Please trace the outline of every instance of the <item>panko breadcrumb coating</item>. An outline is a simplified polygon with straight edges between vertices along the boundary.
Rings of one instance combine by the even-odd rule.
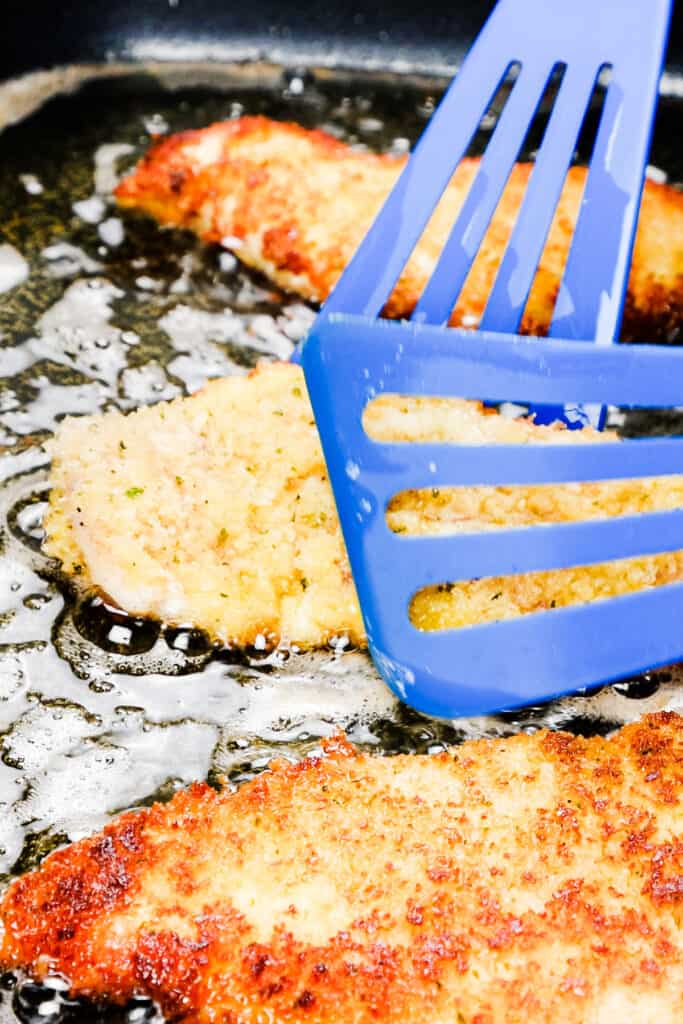
[[[117,412],[63,421],[52,444],[52,486],[45,524],[45,550],[62,561],[65,572],[98,589],[126,611],[202,628],[226,645],[267,647],[282,642],[311,648],[343,634],[356,643],[364,643],[362,622],[319,441],[301,369],[291,364],[262,364],[248,376],[214,380],[197,394],[123,415]],[[423,534],[492,529],[683,507],[683,476],[642,480],[520,487],[479,487],[407,492],[392,499],[387,520],[394,531]],[[678,552],[558,571],[489,579],[427,589],[413,600],[412,618],[421,628],[439,628],[507,618],[683,579],[683,553]],[[384,440],[449,440],[464,443],[603,443],[610,438],[587,429],[578,433],[507,418],[468,400],[382,397],[366,409],[365,422],[370,435]]]
[[[505,739],[472,741],[437,755],[367,756],[340,738],[324,742],[324,753],[295,765],[281,761],[234,793],[197,784],[168,803],[122,815],[98,834],[50,855],[37,870],[12,882],[1,904],[0,967],[28,969],[37,978],[56,971],[70,981],[72,993],[121,1003],[137,993],[156,999],[167,1019],[200,1024],[680,1024],[683,1004],[683,718],[662,712],[624,728],[608,740],[541,731]]]
[[[151,214],[162,224],[188,227],[208,242],[223,242],[241,261],[263,272],[278,285],[311,300],[322,302],[330,293],[398,177],[408,157],[357,152],[330,135],[262,117],[243,117],[171,136],[154,145],[132,173],[115,190],[119,204]],[[623,339],[654,340],[680,325],[683,310],[683,194],[669,186],[646,181],[622,327]],[[548,329],[585,182],[585,168],[573,167],[569,172],[528,303],[521,329],[532,334],[544,334]],[[499,207],[451,319],[452,325],[477,326],[534,164],[521,163],[514,166]],[[478,159],[463,160],[386,307],[388,316],[401,317],[410,314],[430,275],[479,165]]]

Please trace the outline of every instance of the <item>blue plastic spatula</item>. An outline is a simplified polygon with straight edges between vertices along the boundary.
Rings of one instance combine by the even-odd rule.
[[[605,404],[654,407],[683,404],[683,351],[655,345],[609,346],[618,332],[670,13],[670,0],[501,0],[439,107],[387,201],[319,317],[303,349],[302,361],[332,484],[373,659],[386,681],[404,700],[424,712],[444,716],[483,713],[538,701],[683,658],[683,583],[587,604],[531,614],[512,620],[437,632],[419,631],[409,620],[409,601],[418,590],[434,584],[552,569],[683,549],[683,511],[661,512],[594,521],[435,537],[398,535],[388,528],[384,511],[393,494],[412,488],[592,481],[683,472],[683,439],[640,440],[605,444],[467,446],[439,443],[382,443],[369,439],[360,421],[366,404],[383,393],[524,401],[540,419],[581,418],[601,426]],[[390,323],[378,317],[441,195],[498,88],[513,64],[520,69],[468,196],[410,323]],[[559,63],[565,70],[521,208],[478,332],[444,328],[478,249],[545,87]],[[580,212],[548,339],[528,339],[516,332],[595,83],[608,69],[610,76]]]

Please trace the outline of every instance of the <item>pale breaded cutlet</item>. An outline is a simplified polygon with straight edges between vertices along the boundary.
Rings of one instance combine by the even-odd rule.
[[[119,205],[149,213],[162,224],[190,228],[207,242],[224,242],[244,263],[258,269],[283,288],[319,303],[326,299],[402,170],[407,157],[358,152],[322,131],[260,117],[245,117],[170,136],[156,144],[115,190]],[[683,310],[683,194],[670,186],[646,181],[622,327],[623,340],[656,340],[680,325]],[[525,312],[522,331],[542,335],[548,329],[584,186],[585,168],[571,167]],[[405,317],[412,311],[433,268],[480,161],[466,158],[460,165],[384,311],[391,317]],[[496,215],[451,318],[452,325],[477,326],[533,166],[521,162],[514,167]]]
[[[294,765],[282,760],[235,792],[196,784],[167,803],[117,817],[102,832],[50,855],[38,869],[12,882],[0,906],[2,968],[24,968],[39,978],[56,971],[70,981],[72,993],[121,1003],[136,993],[154,997],[169,1020],[218,1024],[680,1024],[683,1005],[683,718],[662,712],[620,730],[614,737],[585,739],[543,731],[504,739],[471,741],[440,754],[382,757],[363,755],[341,738],[325,742],[323,754]]]
[[[362,620],[302,371],[292,364],[262,364],[248,376],[214,380],[197,394],[133,412],[65,419],[52,442],[51,490],[45,524],[47,553],[61,560],[65,572],[94,587],[129,612],[200,627],[225,645],[268,647],[282,642],[312,648],[340,635],[364,643]],[[406,492],[391,499],[387,521],[394,531],[420,534],[479,531],[683,507],[683,475],[639,480],[523,487],[478,487]],[[428,588],[413,600],[412,619],[421,628],[443,628],[501,619],[638,590],[683,579],[683,551],[575,568]],[[465,443],[606,443],[609,435],[537,426],[525,419],[509,419],[470,400],[382,397],[367,408],[364,422],[370,435],[381,440],[444,440]]]

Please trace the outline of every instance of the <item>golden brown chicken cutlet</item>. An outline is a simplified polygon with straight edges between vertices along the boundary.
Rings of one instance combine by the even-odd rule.
[[[197,784],[165,804],[120,816],[98,834],[50,855],[37,870],[13,882],[0,907],[3,926],[0,961],[4,968],[23,967],[39,978],[54,971],[69,979],[73,993],[119,1002],[140,993],[157,999],[168,1018],[210,1024],[341,1024],[680,1024],[683,1001],[683,718],[662,712],[623,729],[610,739],[544,732],[499,740],[472,741],[435,756],[372,757],[359,753],[341,738],[324,743],[324,753],[295,765],[281,761],[234,793]]]
[[[283,642],[312,648],[341,635],[364,644],[363,625],[320,444],[301,369],[293,364],[263,364],[251,376],[214,380],[195,395],[123,415],[117,412],[64,420],[51,446],[53,460],[45,548],[85,587],[94,586],[126,611],[199,627],[224,644],[265,648]],[[391,500],[388,524],[396,533],[440,534],[569,521],[683,507],[683,476],[588,484],[451,488],[403,492]],[[507,618],[624,593],[683,579],[683,551],[569,569],[474,581],[428,588],[413,599],[413,621],[421,628],[444,628]],[[381,440],[439,440],[466,443],[607,443],[610,437],[587,429],[577,432],[507,418],[468,400],[383,397],[366,410],[367,432]]]
[[[407,158],[358,152],[322,131],[260,117],[245,117],[170,136],[153,147],[115,192],[119,203],[149,213],[162,224],[188,227],[208,242],[224,242],[243,262],[267,274],[278,286],[319,303],[326,299],[397,178]],[[624,339],[654,340],[680,325],[683,308],[683,194],[670,187],[648,181],[645,187],[621,334]],[[573,167],[569,173],[523,320],[522,330],[537,335],[547,332],[585,181],[585,168]],[[496,215],[451,318],[451,324],[473,327],[479,322],[533,165],[521,162],[514,167]],[[465,159],[459,166],[424,235],[396,287],[385,311],[391,317],[409,316],[426,282],[478,167],[478,159]]]

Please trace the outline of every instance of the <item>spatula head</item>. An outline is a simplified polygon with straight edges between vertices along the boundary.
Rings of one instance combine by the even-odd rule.
[[[500,0],[380,213],[316,323],[303,351],[303,363],[375,664],[393,689],[421,711],[444,716],[480,713],[544,699],[670,661],[683,655],[677,624],[683,605],[683,584],[448,632],[420,632],[409,621],[409,602],[416,592],[429,585],[583,565],[683,548],[683,511],[447,537],[399,537],[386,526],[386,507],[393,494],[417,488],[603,480],[682,472],[683,441],[665,440],[617,444],[474,447],[415,444],[377,444],[366,435],[361,421],[365,404],[383,393],[523,401],[541,422],[561,418],[574,428],[577,415],[564,415],[567,402],[582,421],[600,426],[605,403],[659,405],[680,404],[683,353],[651,348],[605,349],[616,337],[626,285],[670,11],[670,0]],[[518,74],[473,183],[410,324],[389,325],[376,320],[497,89],[513,66]],[[563,75],[531,178],[478,331],[470,334],[428,326],[447,323],[551,74]],[[596,81],[608,72],[609,80],[583,198],[550,329],[551,341],[526,340],[515,336]]]
[[[678,405],[683,399],[683,350],[665,346],[635,345],[600,348],[571,341],[535,339],[393,323],[337,314],[315,326],[304,348],[303,362],[365,623],[371,655],[385,680],[401,698],[425,713],[448,717],[483,713],[547,699],[581,688],[619,678],[683,658],[683,584],[674,584],[590,604],[538,612],[516,619],[439,632],[420,631],[409,620],[409,604],[416,591],[431,585],[595,563],[683,549],[683,510],[452,536],[408,536],[390,531],[385,509],[392,496],[409,488],[553,483],[620,479],[683,473],[683,437],[594,444],[465,446],[440,443],[380,443],[369,438],[362,425],[363,408],[382,394],[477,397],[563,404],[570,399],[647,407]]]

